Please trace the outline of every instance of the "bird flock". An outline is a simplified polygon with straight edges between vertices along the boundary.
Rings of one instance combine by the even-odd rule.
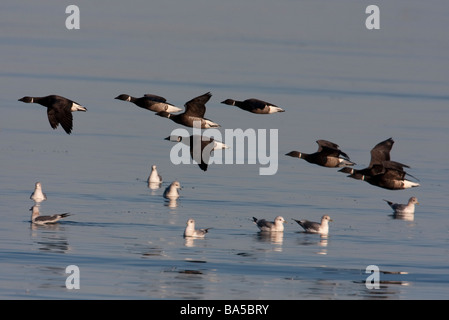
[[[339,172],[346,173],[348,177],[366,182],[377,187],[390,190],[400,190],[419,186],[419,182],[408,180],[407,175],[417,180],[403,169],[411,167],[399,162],[391,160],[390,153],[394,143],[394,139],[390,138],[375,145],[370,151],[371,159],[368,167],[361,169],[354,169],[355,163],[350,158],[337,144],[326,140],[317,140],[318,150],[313,153],[306,153],[298,151],[290,151],[286,156],[302,159],[309,163],[328,168],[341,168]],[[120,94],[114,99],[130,102],[141,108],[154,112],[158,116],[167,118],[178,124],[188,127],[195,127],[199,124],[202,129],[221,127],[218,123],[205,118],[206,104],[212,96],[210,91],[186,102],[183,109],[167,102],[166,98],[152,94],[146,94],[142,97],[137,98],[126,94]],[[71,134],[73,127],[73,112],[79,111],[86,112],[86,108],[74,101],[57,95],[50,95],[42,97],[34,97],[26,96],[18,100],[27,103],[37,103],[47,108],[47,115],[51,127],[56,130],[60,124],[66,134]],[[252,98],[241,101],[228,98],[220,103],[240,108],[245,111],[256,114],[269,114],[285,112],[283,108],[262,100]],[[32,207],[31,223],[39,225],[53,224],[70,215],[69,213],[56,214],[47,216],[41,216],[39,211],[40,203],[47,199],[40,182],[36,182],[34,191],[30,197],[36,204]],[[329,224],[332,220],[329,215],[323,215],[320,222],[292,219],[303,228],[305,233],[314,233],[325,235],[329,234]],[[419,203],[416,197],[410,197],[408,204],[400,204],[385,200],[393,211],[396,218],[413,219],[415,205]],[[273,222],[253,217],[253,221],[261,232],[283,232],[286,221],[282,216],[276,216]],[[183,236],[187,237],[204,238],[210,228],[195,229],[195,220],[189,217]],[[180,196],[179,192],[181,185],[179,181],[174,181],[164,190],[163,197],[175,202]],[[201,150],[209,148],[211,152],[216,149],[225,149],[229,147],[214,139],[200,136]],[[154,164],[148,179],[148,187],[154,190],[160,188],[162,182],[162,178]],[[181,142],[190,146],[191,155],[194,159],[193,146],[193,140],[199,137],[170,136],[164,139],[174,142]],[[195,160],[202,171],[206,171],[208,167],[208,153],[201,152],[200,157]]]

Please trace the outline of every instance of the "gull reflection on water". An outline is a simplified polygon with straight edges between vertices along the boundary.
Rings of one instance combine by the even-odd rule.
[[[149,182],[148,184],[148,188],[154,191],[160,188],[162,184],[162,183]]]
[[[184,243],[185,247],[194,247],[199,245],[197,244],[204,244],[207,242],[201,242],[203,241],[207,241],[207,237],[184,237]],[[200,241],[199,243],[196,241]]]
[[[320,248],[322,249],[315,253],[318,253],[316,254],[326,255],[327,253],[328,239],[328,235],[320,235],[320,239],[318,243],[317,241],[318,246],[322,247]]]
[[[320,250],[317,251],[316,254],[325,255],[327,254],[327,249],[329,236],[325,234],[318,234],[303,232],[299,232],[299,233],[304,235],[304,237],[299,241],[298,242],[299,245],[306,246],[317,246]]]
[[[185,242],[185,244],[184,242],[185,247],[194,247],[195,245],[195,241],[196,239],[192,237],[186,237],[184,238]]]
[[[174,208],[178,207],[178,204],[177,199],[165,199],[164,206],[168,206],[170,208]]]
[[[277,246],[273,248],[273,251],[282,252],[282,246],[283,242],[284,232],[275,232],[263,231],[259,231],[256,235],[256,239],[261,242],[265,242],[270,243],[275,245]]]
[[[58,224],[43,225],[39,225],[31,224],[30,227],[31,231],[31,235],[35,242],[38,246],[39,250],[43,251],[59,253],[65,253],[69,251],[70,247],[67,238],[64,233],[65,229],[64,227]]]
[[[414,221],[414,213],[395,213],[391,215],[393,219],[408,221]]]

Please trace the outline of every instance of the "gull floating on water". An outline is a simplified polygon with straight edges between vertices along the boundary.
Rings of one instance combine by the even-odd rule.
[[[277,216],[274,220],[274,222],[268,221],[264,219],[258,219],[254,217],[253,218],[254,223],[256,224],[261,231],[267,231],[280,232],[284,231],[284,223],[286,223],[285,219],[281,216]]]
[[[205,237],[206,234],[210,228],[202,229],[195,229],[195,220],[191,218],[187,221],[187,225],[184,232],[184,237],[196,237],[201,238]]]
[[[162,178],[160,174],[159,174],[157,170],[156,165],[152,165],[152,170],[148,178],[148,187],[152,189],[156,189],[160,187],[160,185],[162,182]]]
[[[66,217],[70,215],[69,213],[56,214],[49,216],[40,216],[39,207],[36,205],[29,210],[32,211],[31,219],[31,222],[35,224],[40,225],[52,224],[57,222],[61,219]]]
[[[394,203],[390,201],[384,199],[392,209],[393,209],[394,213],[401,214],[413,214],[415,211],[415,204],[419,204],[418,199],[415,197],[411,197],[408,202],[409,203],[405,204]]]
[[[321,223],[305,220],[300,220],[292,219],[295,221],[308,233],[317,233],[325,235],[329,233],[329,227],[328,222],[333,221],[330,217],[329,215],[323,215],[321,219]]]
[[[36,182],[35,185],[35,189],[33,193],[31,194],[30,199],[34,200],[37,203],[39,203],[45,200],[47,200],[46,194],[42,191],[42,185],[40,182]]]
[[[176,199],[179,197],[179,193],[178,189],[181,189],[181,186],[179,182],[177,181],[173,181],[165,190],[163,196],[168,199]]]

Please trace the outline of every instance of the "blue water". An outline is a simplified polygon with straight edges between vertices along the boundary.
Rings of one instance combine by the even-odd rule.
[[[0,16],[1,71],[0,126],[1,199],[0,204],[0,299],[445,299],[449,298],[449,245],[447,139],[449,132],[449,65],[446,14],[449,5],[441,0],[429,6],[419,1],[378,2],[381,12],[381,29],[370,31],[365,28],[365,6],[356,1],[221,1],[134,1],[132,5],[118,1],[77,1],[81,15],[79,31],[65,29],[65,6],[56,1],[19,2],[3,1]],[[146,93],[159,94],[177,106],[210,90],[213,95],[207,106],[206,116],[222,125],[220,132],[231,129],[278,129],[278,169],[275,175],[259,176],[260,164],[212,164],[206,173],[193,164],[175,165],[169,160],[173,143],[164,140],[178,125],[113,97],[125,93],[138,97]],[[317,139],[326,139],[337,143],[361,169],[369,163],[369,152],[375,144],[392,136],[395,141],[391,158],[410,165],[409,172],[420,180],[420,188],[397,191],[384,190],[346,177],[336,170],[320,167],[283,155],[292,150],[315,152]],[[74,131],[69,137],[61,128],[51,130],[44,107],[16,101],[25,95],[40,96],[57,93],[87,106],[88,112],[74,114]],[[69,211],[72,215],[51,228],[29,224],[32,192],[36,181],[41,181],[49,199],[41,204],[42,215]],[[284,113],[260,117],[220,103],[227,98],[244,99],[252,97],[268,100],[288,110]],[[395,220],[383,199],[404,203],[412,195],[420,201],[413,221]],[[325,213],[333,218],[328,238],[303,233],[293,219],[318,220]],[[283,234],[260,235],[251,217],[271,219],[280,214],[288,221]],[[213,227],[205,239],[185,240],[182,236],[187,218],[195,218],[198,227]],[[380,289],[368,289],[365,284],[367,265],[377,265],[384,273],[380,273]],[[180,198],[173,204],[162,198],[163,189],[176,179],[183,185]],[[65,267],[76,264],[80,271],[80,289],[67,289]],[[154,163],[165,181],[159,190],[150,190],[145,182]]]

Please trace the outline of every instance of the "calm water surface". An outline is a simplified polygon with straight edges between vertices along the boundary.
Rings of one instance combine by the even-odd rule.
[[[381,2],[381,30],[369,31],[365,28],[365,7],[356,1],[333,3],[326,1],[188,1],[135,1],[132,7],[120,1],[78,1],[81,14],[81,30],[65,29],[65,6],[56,1],[23,2],[5,1],[0,12],[1,80],[0,161],[2,167],[0,183],[0,299],[445,299],[449,298],[448,147],[449,37],[446,26],[448,4],[440,0],[430,7],[420,1]],[[278,129],[278,171],[272,176],[259,176],[260,164],[214,164],[204,173],[195,165],[173,165],[170,160],[171,143],[163,139],[178,127],[172,122],[114,97],[122,93],[138,96],[148,93],[160,94],[179,107],[192,98],[211,90],[206,116],[222,125],[223,138],[226,129]],[[315,152],[317,139],[326,139],[339,144],[360,169],[369,163],[369,151],[375,144],[392,136],[396,142],[391,153],[393,160],[411,165],[409,172],[420,180],[421,187],[410,190],[388,191],[349,178],[333,169],[323,168],[283,155],[292,150]],[[51,130],[43,107],[16,101],[25,95],[40,96],[59,93],[86,106],[88,113],[75,113],[73,135]],[[73,215],[55,226],[33,226],[29,224],[32,192],[36,181],[41,181],[49,199],[40,205],[42,214],[69,212]],[[227,98],[244,99],[252,97],[268,100],[288,110],[284,113],[261,117],[220,103]],[[405,203],[411,195],[419,198],[414,221],[394,220],[384,199]],[[324,213],[333,217],[328,238],[303,233],[293,219],[319,220]],[[271,219],[280,214],[288,221],[284,233],[272,235],[260,234],[251,217]],[[198,227],[213,227],[205,239],[186,240],[182,236],[187,218],[195,218]],[[377,265],[382,271],[380,289],[366,289],[366,266]],[[80,270],[80,290],[68,290],[65,286],[67,265],[77,265]],[[176,179],[182,183],[181,197],[173,204],[162,198],[163,189]],[[164,179],[161,189],[150,190],[145,182],[154,163]]]

